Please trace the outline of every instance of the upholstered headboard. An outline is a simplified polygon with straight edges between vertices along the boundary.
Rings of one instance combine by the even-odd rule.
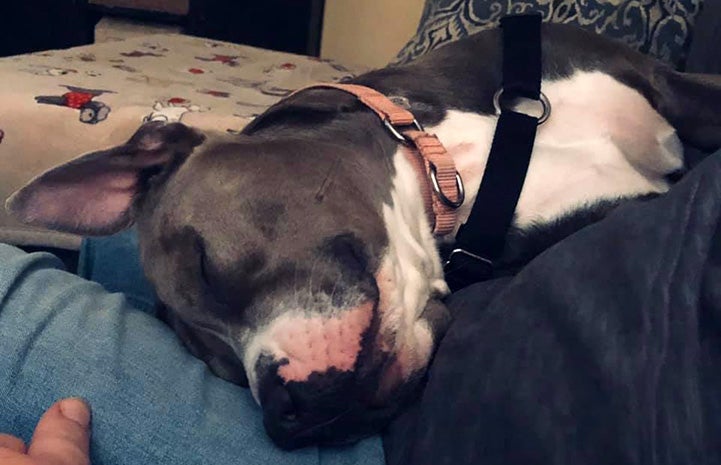
[[[396,62],[403,63],[454,40],[497,26],[504,15],[533,12],[541,12],[545,21],[572,24],[618,39],[637,49],[666,61],[678,68],[682,68],[687,60],[697,18],[703,15],[701,11],[704,3],[709,3],[711,9],[718,9],[719,0],[648,0],[641,2],[634,0],[466,0],[427,0],[417,32],[397,56]]]

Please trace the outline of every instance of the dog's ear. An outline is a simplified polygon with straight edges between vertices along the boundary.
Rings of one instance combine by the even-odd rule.
[[[721,147],[721,75],[698,74],[677,72],[664,68],[660,75],[656,76],[655,83],[660,98],[658,109],[676,129],[683,141],[702,150],[713,150]]]
[[[140,127],[127,143],[110,149],[91,153],[54,168],[32,180],[8,199],[6,209],[22,222],[61,231],[84,235],[102,235],[115,233],[131,225],[134,219],[133,205],[147,187],[149,178],[179,166],[205,138],[203,134],[180,123],[149,122]]]

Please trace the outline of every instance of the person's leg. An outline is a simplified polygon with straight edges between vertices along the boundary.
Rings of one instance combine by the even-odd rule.
[[[43,411],[59,398],[78,395],[87,399],[93,408],[92,451],[93,465],[152,464],[334,464],[382,464],[383,456],[379,438],[371,438],[353,447],[340,449],[309,448],[284,454],[272,445],[263,431],[261,416],[248,391],[214,377],[200,361],[190,356],[168,328],[150,315],[131,306],[122,294],[108,292],[100,285],[60,270],[60,262],[49,254],[29,254],[0,243],[0,432],[15,434],[27,440]]]
[[[114,235],[105,237],[94,237],[84,239],[81,247],[78,266],[78,274],[87,279],[99,283],[110,292],[122,292],[134,307],[154,315],[156,297],[151,285],[145,278],[140,261],[137,234],[133,228]]]

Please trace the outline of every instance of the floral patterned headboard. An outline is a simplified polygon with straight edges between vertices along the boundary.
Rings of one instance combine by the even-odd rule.
[[[396,63],[404,63],[446,43],[498,25],[501,17],[508,14],[539,12],[543,15],[544,21],[575,24],[598,33],[620,40],[641,51],[666,61],[677,68],[683,67],[691,39],[695,20],[702,7],[703,0],[427,0],[417,33],[397,56]],[[720,0],[704,0],[710,2]]]

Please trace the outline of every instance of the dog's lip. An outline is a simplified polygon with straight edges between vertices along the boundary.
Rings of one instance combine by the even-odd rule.
[[[349,401],[348,407],[342,411],[311,426],[296,426],[291,422],[278,422],[266,427],[269,436],[281,448],[290,450],[311,445],[317,445],[333,447],[354,443],[361,439],[378,433],[390,420],[405,403],[401,399],[397,389],[393,389],[389,394],[381,399],[377,396],[380,385],[380,377],[395,358],[383,353],[384,361],[378,367],[373,382],[367,387],[369,395]],[[346,430],[343,435],[334,437],[338,430]]]
[[[295,449],[311,445],[317,445],[329,447],[336,447],[354,443],[359,440],[377,433],[379,429],[374,426],[378,423],[386,423],[388,418],[394,414],[395,407],[391,406],[377,409],[360,409],[355,404],[337,415],[316,425],[299,429],[295,431],[283,428],[272,428],[267,431],[272,440],[280,447],[287,450]],[[331,436],[337,426],[343,428],[339,423],[348,423],[363,424],[367,426],[365,429],[350,433],[336,439]],[[354,421],[355,417],[359,420]]]

